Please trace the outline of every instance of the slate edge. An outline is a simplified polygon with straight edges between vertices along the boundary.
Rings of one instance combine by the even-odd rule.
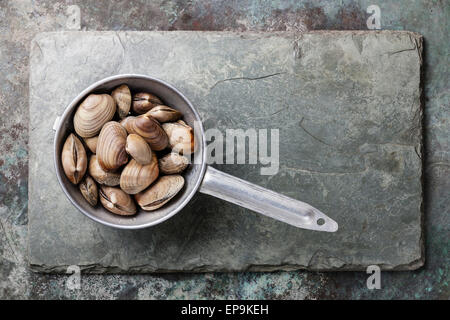
[[[406,264],[400,265],[393,267],[389,265],[377,264],[382,270],[397,271],[407,271],[416,270],[425,265],[425,209],[424,196],[425,178],[424,174],[425,156],[423,141],[424,132],[423,119],[424,98],[423,89],[424,85],[423,50],[423,37],[420,33],[409,31],[379,30],[375,31],[357,30],[317,30],[303,33],[286,31],[270,32],[261,32],[257,31],[251,32],[217,31],[202,31],[202,33],[213,35],[239,35],[243,38],[280,36],[290,38],[298,39],[304,34],[366,34],[370,33],[381,34],[408,34],[411,39],[416,45],[420,66],[420,82],[419,84],[420,96],[419,114],[418,125],[421,132],[421,138],[418,154],[422,161],[421,180],[421,200],[420,213],[421,227],[420,246],[421,250],[420,257]],[[307,269],[311,271],[366,271],[366,265],[346,265],[336,268],[324,269],[316,270],[305,265],[298,265],[294,264],[284,265],[257,265],[249,264],[243,269],[224,269],[219,266],[210,265],[200,266],[194,268],[181,270],[159,269],[155,268],[150,265],[145,265],[132,267],[125,269],[118,266],[106,266],[98,264],[81,265],[79,266],[83,273],[100,274],[110,274],[127,273],[131,274],[148,273],[173,273],[177,272],[184,273],[229,272],[241,272],[245,271],[256,272],[291,271]],[[41,51],[38,41],[44,38],[50,37],[57,34],[86,33],[99,35],[119,32],[113,31],[54,31],[38,33],[31,41],[30,60],[30,73],[36,47]],[[32,272],[45,273],[66,273],[69,265],[54,266],[50,266],[43,264],[34,264],[31,260],[31,253],[28,241],[28,264]],[[200,31],[125,31],[120,31],[120,33],[139,33],[170,34],[197,33]],[[32,94],[29,94],[29,107],[31,104]],[[31,76],[29,76],[29,88],[31,88]],[[28,131],[32,125],[30,120]],[[30,230],[30,222],[28,225],[28,233]]]

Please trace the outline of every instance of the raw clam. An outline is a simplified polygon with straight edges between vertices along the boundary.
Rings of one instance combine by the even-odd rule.
[[[129,134],[131,129],[130,125],[132,121],[133,122],[136,117],[134,116],[128,116],[120,121],[120,124],[126,129]]]
[[[80,190],[83,196],[88,202],[91,206],[96,206],[96,205],[98,201],[98,189],[96,184],[93,178],[88,175],[86,175],[84,179],[80,182],[79,187]]]
[[[133,98],[132,107],[133,111],[139,114],[143,114],[145,113],[154,107],[162,104],[162,102],[159,98],[152,94],[148,93],[141,93],[134,94]]]
[[[97,152],[98,161],[101,167],[106,171],[113,171],[117,169],[124,164],[128,162],[128,156],[125,149],[126,142],[127,136],[127,132],[124,127],[117,122],[111,121],[106,123],[101,130],[98,141]]]
[[[120,186],[122,190],[129,194],[135,194],[143,190],[156,180],[159,174],[158,162],[155,154],[153,154],[151,163],[147,165],[141,165],[133,159],[126,165],[121,174],[120,181]]]
[[[118,114],[121,119],[126,117],[128,114],[130,110],[131,104],[131,93],[129,87],[124,84],[120,86],[113,90],[111,95],[115,101],[117,105],[117,110]]]
[[[162,128],[158,121],[154,119],[149,114],[145,114],[128,120],[122,125],[125,127],[129,134],[134,133],[140,135],[150,146],[153,151],[160,151],[164,149],[168,146],[169,141],[168,137],[166,133]]]
[[[115,186],[119,185],[120,181],[120,173],[108,172],[104,171],[101,167],[98,162],[97,157],[94,153],[90,158],[88,171],[90,175],[91,176],[100,184],[104,184],[108,186]]]
[[[167,106],[163,105],[158,105],[153,108],[149,111],[146,113],[148,114],[160,122],[160,123],[167,122],[175,121],[181,118],[182,114],[178,111]]]
[[[85,143],[88,148],[92,153],[96,153],[97,144],[98,140],[98,136],[94,136],[96,137],[86,138],[83,139]]]
[[[86,152],[80,140],[72,133],[71,133],[66,140],[62,149],[61,158],[63,168],[66,175],[69,180],[74,184],[78,184],[83,177],[86,171],[87,167],[87,157]]]
[[[136,213],[136,206],[132,198],[126,193],[119,188],[109,187],[105,186],[101,186],[99,194],[100,196],[100,201],[105,208],[111,212],[120,215],[132,215]]]
[[[170,200],[181,190],[184,185],[184,178],[180,175],[169,175],[161,177],[152,185],[144,191],[135,195],[135,199],[143,210],[150,211],[156,210],[165,204]]]
[[[146,141],[139,135],[133,133],[128,135],[127,140],[127,144],[125,145],[125,149],[130,156],[138,163],[144,165],[152,163],[152,150]]]
[[[193,153],[195,149],[195,145],[194,134],[193,129],[189,126],[183,121],[179,120],[178,122],[167,123],[161,124],[164,130],[169,138],[169,144],[173,152],[177,152],[186,155]]]
[[[109,94],[90,94],[80,105],[77,109],[74,116],[73,122],[76,133],[81,137],[85,138],[92,137],[98,134],[104,124],[112,119],[116,111],[116,105],[114,100]]]
[[[186,169],[186,168],[189,164],[189,160],[184,156],[181,155],[173,152],[166,155],[159,159],[159,169],[161,173],[166,174],[174,174],[179,173]]]

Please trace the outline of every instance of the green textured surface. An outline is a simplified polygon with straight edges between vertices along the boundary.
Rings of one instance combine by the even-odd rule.
[[[449,4],[445,1],[384,1],[379,3],[383,29],[408,30],[421,33],[424,37],[424,74],[425,194],[426,262],[425,267],[413,272],[383,272],[381,290],[368,290],[365,284],[367,276],[364,272],[333,273],[295,272],[184,275],[186,274],[161,275],[83,276],[80,290],[71,291],[65,288],[67,277],[35,274],[28,270],[26,256],[27,231],[28,123],[28,68],[31,39],[39,32],[65,30],[67,19],[65,12],[68,4],[79,4],[82,16],[82,29],[87,30],[267,30],[366,29],[366,9],[373,1],[240,1],[214,2],[192,1],[187,2],[167,1],[122,1],[108,4],[83,1],[42,1],[20,0],[0,2],[0,142],[0,220],[2,228],[0,246],[0,297],[5,298],[106,298],[288,298],[297,299],[336,298],[385,298],[389,299],[408,298],[449,298],[448,275],[450,239],[449,158],[449,89],[448,84],[449,46],[448,39],[450,15]]]
[[[63,32],[39,34],[33,41],[31,52],[29,162],[29,262],[35,270],[46,272],[65,272],[68,265],[78,265],[88,272],[236,271],[313,270],[366,270],[367,266],[377,264],[384,270],[407,270],[419,268],[423,263],[421,211],[422,197],[420,152],[422,139],[421,128],[420,75],[422,40],[420,35],[407,32],[359,32],[351,31],[303,33],[299,41],[296,33],[170,32]],[[227,129],[269,128],[280,130],[279,171],[273,175],[261,175],[259,165],[223,165],[222,169],[233,175],[307,202],[328,214],[341,225],[336,233],[315,232],[295,228],[209,196],[196,195],[188,206],[170,220],[155,227],[137,231],[117,230],[102,226],[81,215],[65,196],[57,181],[52,160],[54,119],[83,88],[106,76],[128,73],[148,74],[172,83],[187,96],[199,112],[206,129],[213,128],[225,133]],[[237,77],[262,79],[248,81]]]

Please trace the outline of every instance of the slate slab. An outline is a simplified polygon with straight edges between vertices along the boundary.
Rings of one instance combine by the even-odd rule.
[[[181,271],[190,272],[256,270],[261,271],[303,269],[322,270],[365,270],[366,266],[376,264],[384,269],[403,270],[415,269],[424,264],[422,225],[422,195],[420,73],[422,58],[422,36],[409,32],[324,31],[303,34],[279,33],[179,32],[61,32],[40,34],[32,41],[30,77],[29,180],[29,262],[33,270],[43,272],[65,272],[68,265],[78,265],[87,272],[158,272]],[[55,177],[52,155],[53,122],[71,100],[89,84],[108,76],[122,73],[144,73],[164,79],[183,91],[200,112],[205,128],[232,129],[279,129],[279,171],[271,176],[260,175],[261,165],[214,165],[219,169],[297,199],[309,202],[339,223],[339,231],[331,234],[298,229],[206,195],[198,194],[182,212],[158,226],[138,231],[116,230],[91,221],[76,210],[65,197]]]

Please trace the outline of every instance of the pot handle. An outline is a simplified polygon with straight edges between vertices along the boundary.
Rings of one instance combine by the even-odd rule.
[[[211,195],[254,211],[277,220],[281,221],[299,228],[329,232],[334,232],[338,230],[338,224],[330,218],[317,209],[306,203],[288,197],[261,187],[213,168],[214,167],[207,166],[206,172],[199,192]]]

